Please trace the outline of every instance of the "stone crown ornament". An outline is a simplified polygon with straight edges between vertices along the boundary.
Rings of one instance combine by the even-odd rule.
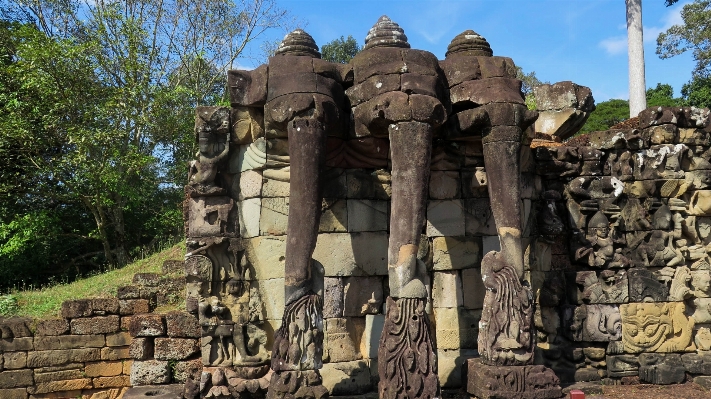
[[[447,57],[454,54],[461,53],[465,53],[466,55],[477,56],[493,56],[493,52],[489,44],[485,38],[472,30],[466,30],[455,37],[448,46],[448,50],[445,56]]]
[[[391,20],[388,16],[383,15],[378,20],[374,26],[369,31],[367,37],[366,35],[364,50],[377,47],[391,47],[410,48],[410,45],[407,41],[407,36],[404,34],[404,30],[396,23]]]
[[[275,52],[275,55],[309,56],[315,58],[322,58],[319,49],[311,35],[301,29],[297,29],[286,35]]]

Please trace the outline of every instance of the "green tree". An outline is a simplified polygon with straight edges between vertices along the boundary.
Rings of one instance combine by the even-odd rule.
[[[702,108],[706,107],[711,108],[711,77],[705,77],[697,76],[692,78],[692,80],[682,86],[681,93],[687,105]]]
[[[542,84],[549,84],[549,82],[543,82],[537,78],[535,71],[531,71],[530,73],[525,73],[522,67],[518,66],[516,68],[516,78],[522,81],[522,91],[525,97],[526,104],[529,109],[536,109],[536,103],[533,88]]]
[[[649,107],[656,106],[685,106],[685,101],[681,98],[673,98],[673,89],[671,85],[658,83],[655,88],[648,88],[646,91],[646,99]]]
[[[22,231],[31,231],[27,224],[47,225],[40,216],[46,210],[69,209],[83,221],[89,220],[94,227],[76,226],[76,235],[92,246],[99,243],[104,262],[121,266],[129,260],[132,249],[150,242],[158,235],[180,232],[180,205],[187,161],[193,157],[195,147],[192,131],[195,105],[225,103],[225,73],[243,53],[246,47],[268,29],[279,27],[288,15],[271,0],[141,1],[134,2],[62,0],[0,0],[0,47],[0,107],[4,116],[0,121],[0,230],[0,247],[12,241],[14,254],[22,247],[30,248],[29,241],[20,240]]]
[[[697,0],[684,6],[681,11],[683,25],[674,25],[665,32],[660,33],[657,39],[657,54],[663,59],[672,57],[691,50],[696,64],[693,72],[695,76],[707,77],[711,71],[711,22],[711,0]]]
[[[629,118],[629,105],[628,101],[619,99],[613,99],[596,104],[595,109],[588,118],[585,124],[580,131],[582,133],[587,133],[595,131],[602,131],[607,130],[612,126],[621,122]]]
[[[336,63],[347,63],[362,49],[352,35],[350,35],[346,38],[342,37],[331,41],[321,47],[322,58],[325,60]]]

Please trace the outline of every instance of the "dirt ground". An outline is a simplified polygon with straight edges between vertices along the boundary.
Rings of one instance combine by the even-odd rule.
[[[684,384],[663,386],[646,384],[634,385],[625,385],[603,386],[603,395],[585,395],[585,399],[711,399],[711,391],[699,385],[692,382],[688,382]]]

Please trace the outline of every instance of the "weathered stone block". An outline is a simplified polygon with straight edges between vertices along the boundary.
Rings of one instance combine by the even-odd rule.
[[[244,238],[256,237],[260,235],[261,198],[251,198],[239,202],[239,214],[240,236]]]
[[[324,319],[325,323],[324,348],[324,356],[330,362],[346,362],[361,359],[360,346],[360,342],[364,328],[365,320],[361,318],[333,318],[331,319]]]
[[[68,333],[69,331],[69,324],[67,320],[63,318],[58,319],[50,319],[38,321],[36,328],[35,336],[56,336]]]
[[[464,372],[462,368],[466,366],[468,359],[476,357],[478,353],[476,350],[465,349],[461,350],[438,350],[437,354],[438,364],[438,376],[441,387],[448,389],[461,388],[464,382],[462,379]]]
[[[637,356],[631,355],[608,355],[606,358],[608,376],[614,378],[633,376],[637,376],[639,372],[639,362]]]
[[[348,232],[348,209],[346,200],[332,199],[323,199],[322,204],[319,228],[319,233]]]
[[[27,399],[28,397],[27,388],[16,388],[14,389],[0,389],[0,397],[7,399]]]
[[[34,346],[35,350],[75,349],[80,348],[100,348],[104,346],[106,342],[104,334],[97,334],[95,335],[68,335],[56,336],[36,337],[34,341]]]
[[[93,298],[92,301],[92,309],[94,315],[102,315],[118,314],[119,308],[119,302],[117,298]]]
[[[244,241],[247,260],[254,270],[254,275],[249,277],[254,280],[264,280],[284,277],[285,241],[285,237],[265,237],[255,237]]]
[[[325,267],[325,276],[350,276],[387,275],[387,259],[388,235],[384,232],[364,232],[362,233],[341,233],[319,234],[313,257]]]
[[[105,347],[101,349],[101,360],[108,360],[112,361],[115,360],[119,360],[130,359],[129,350],[129,346],[124,346],[122,347]]]
[[[463,269],[480,266],[481,258],[481,243],[480,238],[474,237],[436,237],[432,239],[433,255],[433,270],[450,270]]]
[[[493,236],[497,235],[496,227],[490,203],[488,198],[474,198],[468,199],[464,202],[466,208],[465,219],[466,234],[476,236]]]
[[[8,370],[15,369],[21,369],[26,367],[27,361],[27,352],[9,352],[3,354],[3,365],[4,369]]]
[[[434,171],[430,173],[429,192],[430,199],[441,200],[445,200],[459,198],[461,194],[459,171]]]
[[[119,376],[103,377],[93,378],[92,381],[94,388],[100,389],[107,388],[115,388],[126,387],[130,386],[130,380],[129,376],[125,375],[117,375]]]
[[[370,369],[367,362],[363,360],[337,363],[326,363],[321,370],[321,374],[323,379],[323,384],[332,396],[343,395],[353,395],[362,394],[371,391],[373,387],[371,383]]]
[[[200,328],[197,317],[189,313],[176,311],[165,314],[166,325],[166,329],[168,337],[177,338],[200,338]]]
[[[711,352],[706,351],[702,352],[681,354],[681,359],[687,372],[692,374],[696,374],[711,375]]]
[[[18,351],[29,351],[33,350],[33,338],[29,337],[22,337],[24,338],[4,339],[0,339],[0,348],[3,352]]]
[[[284,235],[286,234],[289,211],[289,197],[278,197],[274,198],[263,198],[262,201],[261,212],[259,224],[261,235]]]
[[[131,318],[129,333],[134,337],[150,337],[161,336],[165,334],[165,321],[163,315],[153,314],[142,314],[140,315],[133,315]]]
[[[427,209],[427,234],[430,237],[445,236],[465,236],[465,213],[463,207],[462,200],[445,200],[443,201],[429,201]]]
[[[437,308],[451,308],[463,306],[463,295],[461,278],[458,271],[453,270],[451,271],[437,271],[433,273],[432,295],[433,301],[433,306]]]
[[[87,318],[82,318],[72,319],[70,322],[70,329],[72,334],[82,335],[101,334],[113,333],[119,331],[120,327],[120,321],[119,316],[115,315],[100,317],[102,316]]]
[[[343,317],[344,304],[343,300],[344,292],[343,278],[333,277],[324,277],[324,293],[323,316],[325,318],[334,318]]]
[[[151,312],[151,307],[149,301],[145,299],[132,299],[128,300],[120,300],[119,305],[120,309],[119,310],[120,315],[129,315],[147,313]]]
[[[154,340],[151,338],[134,338],[131,342],[129,348],[129,355],[132,359],[139,360],[147,360],[153,358],[154,348]]]
[[[28,387],[28,392],[32,395],[44,394],[48,393],[78,390],[88,389],[92,388],[91,378],[82,378],[78,379],[68,380],[39,383],[32,387]]]
[[[440,350],[451,350],[467,348],[476,349],[479,330],[478,325],[481,315],[481,311],[472,311],[461,308],[434,308],[435,319],[437,347]]]
[[[132,386],[163,384],[170,382],[170,369],[168,361],[150,360],[146,361],[134,361],[131,371],[130,382]]]
[[[347,317],[357,317],[366,315],[379,313],[383,300],[382,278],[378,277],[346,277],[343,281],[344,286],[343,290],[344,294],[343,304],[343,315]]]
[[[269,298],[263,302],[267,320],[268,319],[280,319],[283,315],[285,303],[284,292],[284,278],[276,278],[278,279],[261,280],[257,282],[257,285],[261,298]]]
[[[61,313],[62,317],[66,318],[87,317],[91,316],[93,311],[92,306],[92,299],[84,299],[78,300],[66,301],[62,303],[62,308]]]
[[[25,387],[32,386],[34,383],[32,370],[26,369],[24,370],[13,370],[3,371],[0,375],[0,389],[5,389],[21,387]]]
[[[557,399],[563,397],[559,379],[552,370],[540,365],[530,366],[491,366],[483,364],[480,358],[468,359],[467,392],[481,399]]]
[[[107,377],[116,376],[121,374],[123,370],[123,361],[107,361],[105,362],[99,362],[87,363],[84,368],[84,372],[87,377]]]
[[[282,181],[270,179],[264,179],[261,196],[264,198],[283,197],[288,197],[290,194],[290,183]]]
[[[461,271],[463,298],[463,306],[467,309],[482,309],[486,288],[485,288],[481,274],[481,270],[477,268],[478,269],[465,269]]]
[[[379,341],[383,331],[385,317],[381,314],[375,315],[366,315],[364,332],[361,341],[361,352],[365,358],[376,359],[378,356]]]
[[[156,360],[183,360],[187,359],[200,351],[200,347],[197,339],[185,338],[156,338],[154,344],[154,356]]]
[[[388,227],[388,202],[384,201],[361,199],[347,199],[348,221],[348,232],[386,231]]]
[[[112,334],[106,334],[106,345],[110,347],[126,346],[130,345],[132,339],[131,335],[127,332],[120,332]]]
[[[640,368],[639,366],[639,376],[642,381],[651,383],[664,385],[684,382],[686,376],[685,369],[679,354],[665,354],[643,353],[639,355]]]
[[[34,351],[28,353],[27,366],[32,368],[58,366],[74,362],[80,362],[97,361],[101,360],[101,354],[99,348],[83,348],[79,349],[54,350],[42,351]]]
[[[63,380],[68,380],[84,378],[86,377],[83,371],[83,364],[70,364],[62,366],[42,368],[36,369],[34,377],[35,383],[47,382]],[[53,370],[55,371],[48,371]]]

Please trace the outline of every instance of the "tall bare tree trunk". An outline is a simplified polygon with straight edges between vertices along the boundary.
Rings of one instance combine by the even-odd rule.
[[[630,117],[634,117],[646,108],[646,92],[643,36],[642,13],[642,0],[626,0],[626,13],[628,37],[628,54],[629,76],[629,95]]]

